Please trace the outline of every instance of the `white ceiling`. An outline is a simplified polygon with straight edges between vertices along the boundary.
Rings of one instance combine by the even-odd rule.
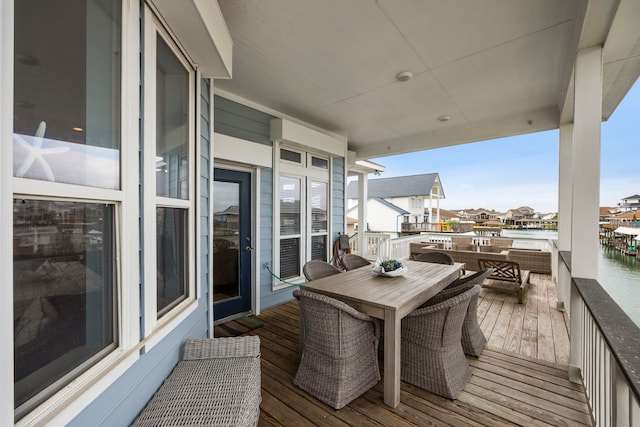
[[[216,91],[222,95],[244,99],[346,137],[357,158],[375,157],[556,128],[572,116],[572,72],[576,49],[604,43],[604,81],[603,114],[607,119],[640,73],[640,1],[522,0],[218,0],[234,43],[232,80],[216,80]],[[413,79],[400,83],[394,76],[401,71],[412,71]],[[437,120],[442,115],[451,115],[451,120],[444,122]]]

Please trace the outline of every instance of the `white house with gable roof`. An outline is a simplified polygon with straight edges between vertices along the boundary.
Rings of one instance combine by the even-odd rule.
[[[406,223],[420,224],[421,223],[438,222],[440,218],[440,199],[444,199],[444,193],[438,172],[425,174],[397,177],[382,178],[369,180],[368,187],[368,201],[367,205],[368,219],[366,230],[383,232],[392,234],[401,232],[401,224]],[[349,183],[347,187],[347,215],[357,217],[358,183],[354,181]]]

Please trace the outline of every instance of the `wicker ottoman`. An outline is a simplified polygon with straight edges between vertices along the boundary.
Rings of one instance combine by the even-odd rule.
[[[260,415],[259,405],[261,401],[260,342],[257,336],[188,340],[185,344],[183,360],[179,362],[134,422],[134,426],[256,426]]]

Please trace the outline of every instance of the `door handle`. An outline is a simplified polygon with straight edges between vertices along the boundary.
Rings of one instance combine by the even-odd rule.
[[[250,246],[246,246],[244,250],[247,252],[250,252],[254,249]]]

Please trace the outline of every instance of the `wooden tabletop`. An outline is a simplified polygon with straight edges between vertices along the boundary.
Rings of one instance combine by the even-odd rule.
[[[456,263],[452,266],[406,260],[402,263],[409,269],[403,276],[395,277],[387,277],[376,274],[371,267],[363,267],[340,274],[319,279],[303,284],[301,288],[325,294],[346,302],[358,309],[376,318],[384,319],[384,309],[399,310],[400,317],[404,317],[448,285],[459,276],[464,264]]]

